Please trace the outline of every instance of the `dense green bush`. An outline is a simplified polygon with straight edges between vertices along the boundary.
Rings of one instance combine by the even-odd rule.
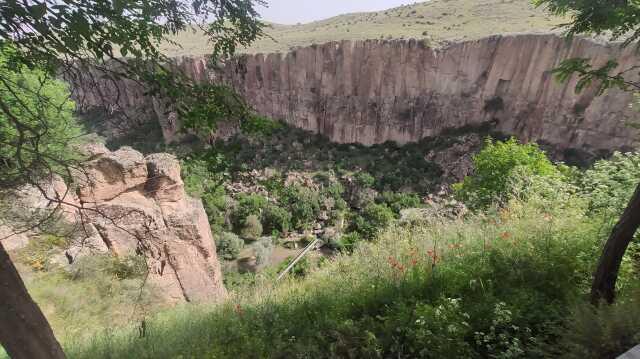
[[[185,189],[189,195],[202,199],[204,207],[208,217],[213,232],[217,233],[223,230],[225,226],[225,215],[228,209],[227,206],[228,202],[223,185],[228,176],[225,170],[227,166],[226,159],[222,155],[212,152],[206,152],[200,155],[194,154],[181,160],[182,177],[185,185]]]
[[[240,235],[244,238],[250,240],[258,240],[262,236],[263,232],[263,227],[260,221],[260,218],[256,215],[249,215],[245,220],[242,227]]]
[[[265,207],[262,217],[262,221],[264,228],[265,233],[270,234],[276,231],[280,233],[286,234],[290,231],[291,227],[292,215],[285,209],[273,204],[270,204]]]
[[[573,307],[569,316],[563,321],[563,325],[556,328],[554,334],[560,338],[555,345],[543,349],[543,354],[551,358],[559,357],[572,359],[587,358],[615,358],[636,345],[640,342],[640,298],[637,287],[618,297],[616,303],[612,305],[603,305],[596,308],[588,303],[579,303]]]
[[[255,216],[260,219],[264,210],[268,204],[268,200],[264,196],[253,194],[245,194],[243,193],[238,196],[238,202],[236,207],[232,213],[232,220],[235,228],[241,229],[244,228],[246,220],[250,216]]]
[[[335,240],[329,242],[328,245],[335,249],[345,253],[351,253],[357,244],[362,241],[362,237],[356,232],[350,232],[341,235]]]
[[[376,202],[386,204],[397,215],[399,215],[401,210],[409,208],[417,208],[421,206],[421,199],[417,194],[413,193],[407,193],[401,192],[401,193],[385,191],[376,200]]]
[[[472,208],[483,209],[495,203],[503,204],[512,196],[510,183],[515,172],[527,176],[557,176],[561,174],[545,154],[535,143],[521,144],[514,138],[504,141],[494,141],[488,138],[481,152],[473,157],[474,167],[474,174],[465,178],[464,181],[453,186],[456,197]]]
[[[372,188],[375,183],[375,178],[370,174],[366,172],[362,171],[361,172],[357,172],[354,176],[354,181],[356,185],[360,188]]]
[[[307,257],[305,257],[296,263],[293,268],[289,271],[288,275],[295,278],[301,278],[305,276],[310,273],[311,269],[311,264]],[[280,273],[286,269],[292,262],[295,258],[292,256],[288,256],[276,269],[276,273]]]
[[[379,231],[384,229],[389,225],[390,225],[395,218],[393,211],[384,204],[379,204],[371,203],[364,208],[353,220],[353,229],[366,239],[370,240],[374,238]]]
[[[51,76],[45,71],[38,68],[29,68],[20,61],[20,54],[10,45],[10,41],[3,41],[0,45],[0,77],[2,81],[0,88],[0,98],[4,107],[0,119],[0,183],[4,187],[16,187],[52,174],[58,174],[68,179],[70,175],[67,167],[74,167],[83,159],[76,147],[83,142],[83,129],[74,117],[75,105],[71,98],[68,84]],[[6,117],[9,112],[17,121]]]
[[[580,192],[588,199],[590,211],[611,215],[615,215],[621,213],[626,206],[636,188],[640,179],[640,154],[636,153],[624,153],[615,152],[611,159],[598,161],[580,177],[579,181]]]
[[[228,232],[223,232],[215,236],[217,253],[224,259],[227,260],[232,260],[237,259],[241,251],[244,246],[244,241],[234,233]]]
[[[293,185],[285,188],[282,193],[280,199],[284,206],[291,212],[293,228],[300,230],[309,228],[317,218],[321,209],[320,200],[320,193],[309,188],[303,187],[299,185]]]

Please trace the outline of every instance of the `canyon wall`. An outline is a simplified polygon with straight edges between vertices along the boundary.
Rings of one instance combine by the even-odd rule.
[[[627,149],[635,146],[637,134],[627,123],[637,116],[630,106],[632,95],[619,90],[610,90],[598,97],[595,88],[590,88],[578,94],[574,91],[576,80],[560,84],[550,71],[566,59],[577,57],[591,58],[595,66],[615,57],[624,69],[640,64],[633,47],[622,49],[615,45],[600,44],[586,39],[566,40],[555,35],[525,35],[492,36],[492,37],[454,44],[438,49],[428,48],[421,40],[393,41],[376,40],[335,42],[301,48],[285,54],[241,55],[216,70],[207,69],[205,58],[177,58],[175,68],[199,81],[225,82],[242,94],[258,113],[325,135],[335,142],[372,144],[393,141],[405,143],[440,134],[444,130],[491,123],[495,130],[550,144],[559,149],[604,150]],[[172,140],[180,124],[175,115],[165,109],[170,107],[170,101],[144,97],[144,89],[126,82],[108,83],[103,81],[95,86],[73,89],[82,109],[101,106],[96,91],[120,103],[125,111],[138,111],[146,116],[150,113],[161,123],[166,141]]]

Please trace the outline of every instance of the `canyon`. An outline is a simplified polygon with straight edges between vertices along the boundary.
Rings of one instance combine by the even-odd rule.
[[[630,69],[639,62],[634,49],[582,38],[568,39],[552,34],[493,35],[479,40],[456,43],[440,48],[431,48],[417,40],[374,40],[333,42],[294,49],[288,53],[241,55],[215,67],[208,66],[206,57],[182,57],[174,59],[173,68],[198,82],[225,83],[235,89],[257,113],[324,135],[338,143],[359,143],[367,145],[392,141],[402,144],[436,136],[450,129],[488,125],[494,130],[517,136],[522,140],[551,145],[560,152],[572,150],[590,153],[634,148],[638,132],[627,124],[635,118],[632,94],[612,88],[599,97],[597,86],[591,86],[580,92],[575,91],[576,77],[561,84],[551,71],[564,60],[572,58],[589,58],[594,66],[601,66],[614,57],[619,61],[619,69]],[[172,109],[171,100],[147,96],[144,88],[130,81],[107,81],[92,75],[92,81],[71,88],[80,110],[87,111],[104,108],[103,103],[110,103],[108,121],[124,123],[123,128],[132,128],[131,118],[138,122],[152,121],[160,124],[166,143],[180,139],[180,120]]]

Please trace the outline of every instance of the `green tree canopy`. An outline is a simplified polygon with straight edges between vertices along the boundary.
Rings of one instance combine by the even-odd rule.
[[[76,151],[69,150],[71,144],[80,142],[82,131],[72,115],[76,105],[70,99],[70,94],[67,84],[52,78],[48,73],[40,69],[30,69],[17,59],[15,50],[11,47],[0,49],[0,105],[2,109],[0,116],[0,188],[8,188],[17,187],[29,178],[39,178],[55,173],[65,175],[69,172],[65,168],[72,165],[79,159]]]

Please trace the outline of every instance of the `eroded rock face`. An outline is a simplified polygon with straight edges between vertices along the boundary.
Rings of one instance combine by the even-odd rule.
[[[595,66],[601,65],[611,58],[616,58],[624,70],[640,63],[633,47],[622,49],[614,45],[603,45],[587,39],[566,40],[555,35],[524,35],[495,36],[479,40],[457,43],[441,49],[428,48],[421,41],[389,41],[377,40],[336,42],[297,49],[287,54],[245,55],[230,61],[217,71],[207,70],[205,58],[180,58],[175,60],[174,68],[201,82],[224,82],[234,86],[260,114],[283,120],[292,125],[323,134],[335,142],[373,144],[389,140],[405,143],[440,134],[447,129],[487,124],[500,131],[516,135],[524,140],[534,140],[550,144],[560,150],[571,148],[594,152],[601,149],[610,150],[636,146],[637,132],[624,123],[637,117],[629,106],[631,94],[612,89],[603,96],[596,96],[596,88],[590,88],[578,94],[574,91],[576,80],[560,84],[550,72],[564,60],[577,57],[590,58]],[[181,123],[171,110],[171,102],[144,97],[144,89],[124,81],[114,86],[111,81],[73,88],[81,108],[101,107],[96,90],[134,113],[143,109],[161,123],[166,141],[174,140]]]
[[[117,151],[98,154],[86,166],[86,173],[79,192],[79,199],[84,208],[82,212],[111,252],[120,256],[136,252],[145,256],[150,270],[149,281],[159,288],[161,293],[170,301],[214,301],[222,299],[226,294],[222,281],[222,275],[207,217],[201,202],[186,195],[180,175],[179,160],[168,154],[154,154],[146,157],[131,148],[123,148]]]

